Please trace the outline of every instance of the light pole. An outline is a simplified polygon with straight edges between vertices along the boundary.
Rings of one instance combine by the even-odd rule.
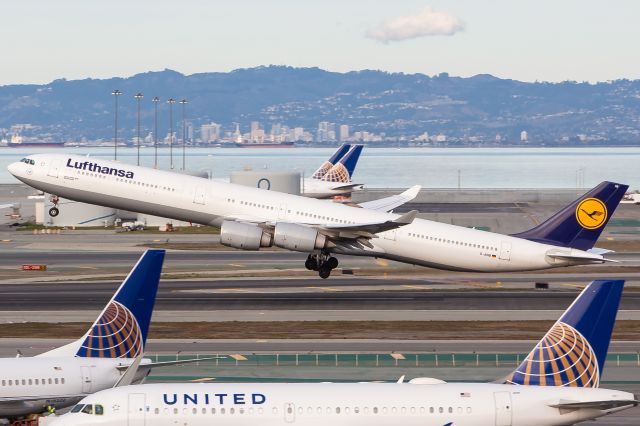
[[[114,96],[115,102],[115,108],[114,139],[114,160],[117,160],[117,156],[118,134],[118,97],[123,93],[119,90],[117,89],[110,93]]]
[[[184,172],[185,168],[185,146],[186,142],[185,111],[185,107],[188,102],[186,99],[182,99],[179,103],[181,104],[182,108],[182,162],[182,169]]]
[[[152,100],[154,104],[155,113],[154,124],[154,168],[157,169],[158,167],[158,154],[157,150],[158,150],[157,142],[158,127],[157,123],[158,115],[158,102],[160,101],[159,97],[155,96]]]
[[[171,98],[166,102],[170,104],[170,131],[169,136],[170,158],[170,169],[172,170],[174,169],[173,160],[173,152],[172,148],[173,136],[173,122],[172,107],[175,102],[176,102],[175,99]]]
[[[141,93],[137,93],[134,97],[137,101],[137,164],[139,167],[140,163],[140,102],[142,98],[143,100],[143,94]]]

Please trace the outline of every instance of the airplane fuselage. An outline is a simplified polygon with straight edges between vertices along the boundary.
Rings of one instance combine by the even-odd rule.
[[[412,426],[538,426],[569,425],[635,406],[634,395],[629,393],[603,389],[521,386],[490,384],[450,384],[317,383],[313,384],[156,384],[117,388],[91,395],[80,403],[100,405],[101,416],[79,412],[65,415],[52,424],[56,426],[105,425],[169,425],[274,426],[293,424],[304,426],[318,426],[330,424],[334,426],[385,426],[390,424]],[[625,406],[604,410],[589,408],[565,410],[553,406],[568,401],[584,403],[609,400],[630,401]]]
[[[28,157],[34,164],[15,163],[10,171],[19,179],[33,187],[72,200],[143,213],[206,225],[219,226],[228,218],[244,222],[294,223],[309,226],[328,224],[354,224],[395,220],[399,215],[271,191],[208,180],[196,177],[87,157],[55,154],[47,155],[39,154]],[[339,246],[331,249],[332,253],[384,258],[424,266],[453,270],[489,272],[536,270],[582,263],[600,263],[603,257],[578,250],[539,243],[505,235],[420,219],[415,219],[412,223],[393,230],[378,233],[375,238],[370,239],[371,247]],[[581,261],[552,256],[548,254],[580,255]]]

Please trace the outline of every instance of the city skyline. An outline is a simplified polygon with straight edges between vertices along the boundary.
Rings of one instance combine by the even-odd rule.
[[[633,43],[640,35],[635,19],[640,12],[640,3],[624,0],[606,4],[597,0],[553,2],[548,0],[515,2],[496,0],[489,5],[471,0],[401,0],[376,4],[360,0],[299,3],[293,0],[218,2],[187,0],[178,4],[164,0],[128,2],[121,0],[94,2],[27,0],[23,2],[4,2],[0,7],[4,19],[0,31],[9,65],[0,77],[0,85],[26,83],[47,83],[57,79],[105,78],[115,75],[125,77],[150,70],[175,69],[187,74],[215,71],[221,72],[270,64],[321,68],[339,72],[367,69],[434,75],[444,72],[465,77],[483,73],[523,81],[601,81],[640,78],[640,58]]]

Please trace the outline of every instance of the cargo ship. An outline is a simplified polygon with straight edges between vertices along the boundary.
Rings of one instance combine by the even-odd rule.
[[[65,146],[63,141],[56,142],[46,141],[24,141],[22,137],[17,135],[13,135],[10,140],[7,144],[8,147],[17,148],[34,148],[32,147],[41,148],[61,148]]]

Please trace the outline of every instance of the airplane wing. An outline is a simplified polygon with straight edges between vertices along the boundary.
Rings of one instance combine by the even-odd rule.
[[[178,365],[211,360],[216,359],[216,357],[208,357],[204,358],[191,359],[183,360],[179,360],[159,362],[141,363],[138,367],[138,369],[150,369],[154,368]],[[119,371],[127,371],[130,365],[120,365],[116,367]]]
[[[376,200],[360,203],[358,205],[363,208],[373,210],[388,212],[414,199],[418,194],[421,189],[421,185],[415,185],[402,193]]]
[[[15,205],[13,203],[11,204],[4,204],[0,205],[0,209],[11,208]]]
[[[389,220],[382,222],[375,222],[351,224],[332,224],[316,225],[320,232],[330,237],[347,238],[354,238],[365,237],[372,238],[374,234],[398,228],[412,223],[418,212],[417,210],[412,210],[393,220]]]
[[[565,410],[590,409],[607,410],[631,405],[636,406],[640,403],[640,401],[635,400],[606,400],[602,401],[574,402],[562,402],[555,404],[551,404],[548,406]]]

